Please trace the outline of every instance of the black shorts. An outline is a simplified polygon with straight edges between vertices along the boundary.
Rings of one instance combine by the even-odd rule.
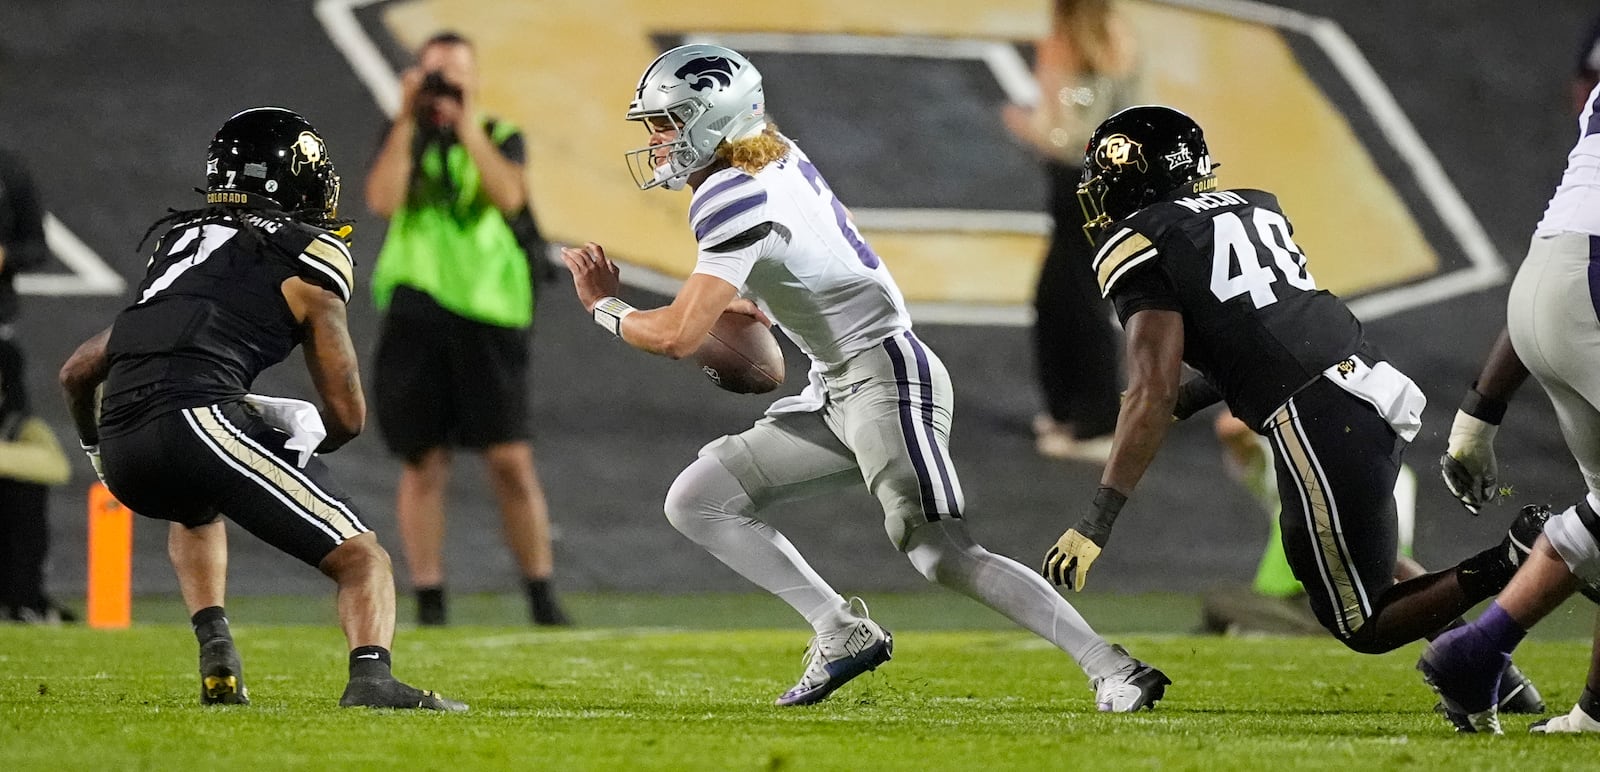
[[[237,401],[166,412],[124,431],[109,426],[100,439],[107,485],[118,500],[138,514],[191,527],[206,525],[222,514],[264,541],[316,568],[337,545],[368,531],[346,493],[333,484],[328,466],[314,456],[303,469],[296,466],[298,452],[283,448],[290,435],[266,424],[254,410]]]
[[[1268,431],[1273,446],[1281,503],[1280,523],[1286,556],[1296,578],[1304,585],[1314,612],[1323,626],[1343,641],[1355,634],[1372,614],[1384,592],[1394,585],[1398,530],[1393,492],[1406,443],[1372,406],[1321,377],[1295,395],[1268,420]]]
[[[429,296],[405,286],[397,288],[381,330],[375,365],[374,400],[379,430],[392,453],[411,462],[432,448],[451,446],[479,449],[500,443],[528,440],[527,393],[531,335],[528,329],[503,327],[471,321],[441,308]]]

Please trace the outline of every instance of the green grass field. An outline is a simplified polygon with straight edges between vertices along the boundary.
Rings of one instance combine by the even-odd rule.
[[[741,595],[692,597],[585,596],[568,601],[585,627],[554,632],[520,626],[516,598],[464,598],[452,612],[467,624],[444,629],[402,629],[394,650],[397,676],[473,704],[464,716],[342,710],[334,706],[345,676],[343,644],[325,599],[241,599],[230,608],[253,702],[250,707],[202,708],[196,702],[195,645],[179,607],[169,599],[139,603],[135,628],[126,631],[0,626],[0,765],[5,769],[178,769],[199,767],[354,769],[1129,769],[1593,769],[1599,737],[1528,736],[1529,717],[1508,717],[1506,738],[1457,737],[1430,710],[1434,700],[1413,669],[1419,645],[1379,657],[1351,654],[1330,639],[1230,639],[1174,634],[1192,622],[1195,601],[1177,596],[1085,596],[1079,608],[1113,638],[1164,669],[1176,682],[1157,711],[1131,715],[1098,715],[1080,672],[1067,658],[969,601],[942,595],[887,596],[874,601],[874,615],[896,632],[896,659],[815,707],[779,710],[769,703],[798,676],[806,635],[772,599]],[[1537,681],[1554,709],[1565,711],[1576,699],[1587,663],[1588,608],[1571,604],[1519,652],[1518,661]]]

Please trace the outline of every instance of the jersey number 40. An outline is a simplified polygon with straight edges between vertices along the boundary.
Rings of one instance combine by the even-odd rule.
[[[1276,303],[1278,299],[1271,286],[1281,278],[1298,290],[1314,292],[1316,285],[1306,266],[1306,256],[1292,240],[1288,223],[1283,216],[1273,210],[1255,208],[1248,210],[1251,227],[1235,212],[1227,212],[1215,217],[1213,239],[1214,248],[1210,287],[1214,295],[1223,302],[1247,293],[1257,309]]]

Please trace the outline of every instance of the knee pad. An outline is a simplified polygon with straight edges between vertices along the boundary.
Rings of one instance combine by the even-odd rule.
[[[917,571],[930,581],[941,584],[948,584],[969,572],[971,568],[962,565],[963,561],[972,561],[970,550],[982,548],[973,543],[956,521],[938,521],[915,528],[906,536],[905,553]]]
[[[688,534],[695,526],[715,517],[733,514],[747,514],[750,507],[749,499],[737,479],[714,456],[700,456],[676,478],[670,487],[664,502],[664,513],[671,524],[679,531]]]
[[[1572,573],[1584,582],[1592,584],[1600,579],[1600,536],[1600,517],[1586,499],[1548,520],[1544,532],[1546,537]]]

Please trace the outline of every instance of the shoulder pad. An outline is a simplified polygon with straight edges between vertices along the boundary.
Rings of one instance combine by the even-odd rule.
[[[1151,238],[1133,227],[1137,215],[1113,226],[1111,235],[1098,250],[1092,263],[1092,267],[1103,296],[1109,296],[1117,281],[1134,268],[1158,257],[1158,252]],[[1149,212],[1149,207],[1138,214]]]
[[[301,277],[336,294],[346,303],[351,300],[354,288],[353,259],[346,245],[338,238],[327,232],[308,227],[303,232],[310,239],[295,256],[295,268]]]
[[[702,243],[715,243],[742,231],[763,218],[761,212],[767,201],[766,186],[755,177],[737,169],[726,169],[713,175],[697,190],[690,207],[689,218],[696,240]]]

